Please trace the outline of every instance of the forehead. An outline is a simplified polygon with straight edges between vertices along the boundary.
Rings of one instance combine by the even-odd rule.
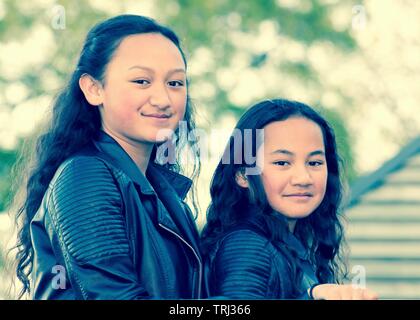
[[[120,68],[128,68],[134,65],[139,64],[153,67],[156,66],[167,66],[171,68],[186,68],[180,51],[176,45],[170,40],[164,36],[158,33],[147,33],[145,34],[141,34],[131,35],[123,39],[117,49],[110,63]]]
[[[320,150],[324,151],[323,133],[319,125],[311,120],[301,117],[293,117],[282,121],[276,121],[269,124],[264,127],[264,140],[265,150],[269,152],[280,149],[288,150],[295,153],[304,152],[311,152],[316,150]]]

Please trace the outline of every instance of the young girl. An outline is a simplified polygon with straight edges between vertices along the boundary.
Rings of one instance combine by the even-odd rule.
[[[338,215],[341,192],[337,151],[333,132],[325,120],[312,109],[301,103],[278,99],[263,101],[250,108],[239,121],[229,141],[223,158],[216,168],[211,185],[212,201],[208,210],[207,223],[202,233],[203,249],[207,256],[206,271],[210,295],[244,299],[307,299],[369,299],[377,297],[372,291],[337,284],[340,274],[339,255],[343,232]]]
[[[198,234],[190,211],[183,201],[191,185],[191,180],[179,174],[180,168],[177,162],[162,164],[155,163],[158,146],[163,143],[179,143],[167,134],[176,130],[180,121],[185,121],[189,132],[195,128],[187,91],[186,62],[177,37],[171,30],[146,17],[131,15],[122,15],[107,20],[95,26],[88,34],[75,70],[67,86],[57,98],[48,130],[36,142],[36,161],[30,173],[26,189],[26,197],[17,217],[21,223],[17,248],[17,275],[23,284],[22,294],[27,292],[35,299],[93,299],[196,298],[201,297],[202,263],[198,246]]]

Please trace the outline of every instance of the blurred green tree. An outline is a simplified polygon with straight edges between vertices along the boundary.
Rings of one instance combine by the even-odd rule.
[[[268,0],[264,1],[239,1],[235,2],[222,0],[208,1],[180,0],[157,0],[161,20],[175,29],[180,35],[193,63],[196,52],[205,48],[212,53],[211,59],[217,63],[203,59],[199,63],[211,65],[201,73],[193,75],[192,88],[196,84],[201,90],[200,83],[210,83],[215,87],[214,94],[200,97],[200,102],[206,105],[206,110],[210,110],[209,123],[214,122],[227,113],[233,113],[237,119],[250,104],[235,103],[229,96],[234,86],[224,86],[221,80],[220,70],[229,70],[233,73],[239,50],[247,61],[242,70],[253,70],[262,69],[266,65],[279,75],[283,82],[288,82],[288,78],[295,79],[316,93],[312,101],[302,101],[318,107],[331,124],[336,133],[339,152],[343,160],[345,176],[349,181],[355,180],[356,174],[353,162],[353,155],[350,137],[345,121],[345,110],[351,107],[352,99],[341,92],[337,92],[348,104],[326,110],[319,104],[324,88],[324,84],[309,58],[307,52],[311,46],[321,43],[329,43],[344,54],[357,50],[355,42],[350,33],[351,23],[346,29],[337,31],[331,20],[332,11],[340,6],[347,6],[351,17],[351,8],[359,3],[350,0],[340,1],[327,1],[321,0],[295,1]],[[279,58],[277,50],[287,38],[300,44],[305,52],[302,58],[295,61]],[[251,104],[266,97],[284,97],[294,100],[300,100],[299,96],[291,95],[281,84],[272,88],[268,88],[252,100]],[[264,37],[264,32],[269,32],[270,28],[263,27],[272,25],[279,38],[273,37],[274,42],[267,47],[264,42],[260,45],[243,45],[241,35],[250,35],[250,42],[254,41],[258,44],[258,38]],[[235,75],[238,79],[243,75],[239,72]],[[193,91],[193,98],[197,96],[198,91]]]
[[[355,43],[349,32],[350,25],[346,30],[336,30],[331,21],[331,12],[338,6],[355,4],[353,0],[336,1],[314,0],[298,1],[299,5],[292,5],[295,1],[268,0],[262,1],[234,1],[154,0],[155,18],[172,27],[180,35],[191,62],[191,90],[193,98],[207,122],[198,123],[204,127],[228,114],[239,117],[250,102],[232,98],[232,92],[250,72],[262,75],[274,72],[278,76],[271,81],[261,80],[263,89],[249,100],[254,102],[265,97],[284,97],[296,100],[301,99],[288,91],[296,81],[315,94],[311,101],[303,101],[312,104],[320,102],[323,83],[307,53],[308,49],[319,43],[328,43],[341,52],[346,53],[356,49]],[[39,63],[30,66],[20,72],[0,73],[0,107],[9,112],[25,101],[29,101],[43,95],[54,96],[66,81],[75,63],[87,30],[97,22],[109,16],[109,11],[100,9],[97,4],[93,6],[91,1],[80,1],[62,0],[58,3],[43,1],[23,2],[11,0],[3,0],[0,9],[0,46],[16,42],[23,42],[38,26],[44,26],[55,43]],[[347,175],[350,180],[355,177],[348,131],[341,110],[348,105],[327,110],[326,116],[337,132],[339,147],[347,161]],[[0,151],[0,211],[4,210],[11,180],[10,169],[16,158],[16,151],[4,151]],[[290,44],[296,45],[304,52],[299,59],[288,59],[282,56],[282,49]],[[7,92],[11,84],[18,84],[25,88],[23,96],[11,98]],[[114,7],[119,5],[121,13],[126,12],[128,1],[113,2]],[[56,18],[60,9],[64,9],[65,16]],[[225,83],[224,75],[231,78],[230,83]],[[345,96],[346,101],[351,105],[351,99]],[[271,32],[271,38],[262,39]],[[34,52],[42,48],[32,47]]]
[[[17,151],[0,150],[0,212],[5,210],[6,203],[8,203],[10,195],[10,187],[12,179],[10,176],[10,170],[16,160],[17,154]]]

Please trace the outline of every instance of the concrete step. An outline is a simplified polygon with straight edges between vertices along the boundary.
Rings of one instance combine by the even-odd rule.
[[[366,277],[368,281],[373,281],[387,283],[402,282],[415,283],[420,283],[420,277],[414,276],[397,276],[399,275],[393,276],[392,276],[372,275],[369,275]]]
[[[360,199],[363,201],[381,201],[386,200],[388,203],[394,201],[399,202],[403,201],[420,202],[420,185],[398,185],[386,184],[382,186],[369,192]]]
[[[349,254],[350,259],[358,258],[371,259],[384,259],[391,258],[391,260],[401,259],[405,259],[412,260],[420,259],[420,242],[416,241],[405,242],[403,246],[401,243],[389,243],[385,244],[382,242],[378,242],[374,241],[365,243],[361,242],[350,242],[349,240],[348,246],[349,244],[350,256]]]
[[[367,277],[373,278],[400,279],[420,279],[420,262],[394,261],[390,261],[384,262],[379,261],[365,260],[367,261],[355,263],[355,261],[351,261],[349,265],[349,275],[356,275],[362,266]]]
[[[401,281],[392,282],[392,283],[370,280],[366,281],[366,286],[371,289],[378,293],[380,299],[420,299],[420,282],[412,283]]]
[[[363,222],[355,221],[352,219],[345,228],[345,232],[348,242],[361,241],[365,240],[370,241],[374,240],[387,242],[394,241],[417,241],[420,247],[420,222],[396,222],[392,223],[386,222]]]
[[[420,221],[420,206],[414,206],[409,204],[389,205],[383,204],[369,205],[363,202],[358,205],[348,209],[345,212],[345,217],[350,221],[377,221],[375,222],[383,221],[387,221],[391,222],[398,221]]]
[[[414,166],[414,165],[410,167],[405,167],[404,169],[391,174],[387,176],[385,184],[395,184],[393,183],[400,184],[406,183],[409,184],[416,184],[420,183],[420,166]]]
[[[407,261],[373,261],[375,260],[369,261],[365,261],[361,263],[354,260],[351,260],[349,264],[349,271],[356,265],[360,266],[361,265],[366,269],[368,273],[380,274],[385,275],[392,275],[396,273],[402,274],[406,274],[416,276],[420,276],[420,263],[413,262]]]
[[[407,167],[411,167],[413,166],[420,167],[420,153],[417,153],[417,155],[411,157],[407,162]]]
[[[355,264],[362,264],[366,262],[385,263],[401,262],[408,263],[419,263],[420,265],[420,257],[401,257],[389,256],[385,257],[377,256],[356,256],[352,255],[354,256],[349,257],[349,261],[350,261]]]

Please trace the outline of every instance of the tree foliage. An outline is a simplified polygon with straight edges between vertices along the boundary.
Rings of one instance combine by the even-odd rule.
[[[193,61],[198,52],[204,49],[211,53],[213,62],[210,67],[191,75],[192,93],[202,93],[201,84],[208,83],[214,88],[212,94],[192,96],[198,108],[205,112],[209,123],[215,122],[228,113],[237,117],[250,105],[237,103],[231,97],[231,91],[235,88],[223,86],[220,80],[220,70],[230,70],[238,59],[238,53],[247,59],[243,69],[251,72],[264,71],[266,67],[278,74],[281,80],[278,85],[267,89],[258,95],[258,100],[267,97],[285,97],[290,99],[299,100],[300,96],[291,96],[284,85],[293,79],[314,92],[323,92],[323,83],[307,55],[308,48],[319,43],[330,43],[338,50],[345,53],[356,49],[355,42],[347,30],[336,30],[331,22],[330,15],[335,6],[353,2],[348,0],[338,2],[317,0],[299,1],[300,5],[294,7],[284,6],[280,0],[230,1],[221,0],[207,1],[183,0],[154,0],[155,18],[173,28],[180,36],[189,56]],[[0,74],[0,107],[10,112],[22,101],[31,100],[45,94],[53,97],[64,84],[73,68],[87,31],[97,22],[111,15],[109,11],[93,6],[90,1],[62,0],[58,3],[43,1],[28,2],[9,0],[3,0],[3,16],[0,20],[0,46],[6,45],[12,42],[24,42],[38,26],[44,26],[55,43],[46,54],[42,62],[30,65],[20,73],[9,75]],[[278,36],[301,45],[304,50],[303,58],[296,60],[279,59],[276,49],[284,43],[273,43],[272,47],[251,46],[252,42],[264,33],[264,23],[274,26]],[[355,174],[352,164],[352,152],[346,127],[339,110],[347,106],[337,106],[337,109],[328,109],[327,117],[336,129],[340,148],[349,165],[348,177],[352,178]],[[0,151],[0,211],[4,209],[11,181],[10,169],[16,158],[16,151]],[[26,94],[17,102],[8,101],[6,92],[9,85],[17,83],[22,84],[26,89]],[[52,26],[53,10],[58,5],[65,9],[65,28],[55,30]],[[126,13],[127,1],[119,1],[120,11],[115,13]],[[243,72],[232,71],[239,80]],[[205,65],[211,62],[203,59],[198,62]],[[32,47],[34,52],[43,48]]]

